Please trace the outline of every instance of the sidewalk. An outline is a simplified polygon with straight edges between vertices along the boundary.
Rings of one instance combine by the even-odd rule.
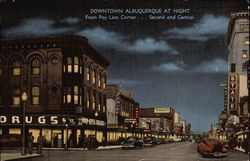
[[[3,152],[3,154],[1,151],[0,158],[1,156],[1,161],[20,160],[19,159],[27,158],[38,157],[42,156],[42,154],[33,154],[21,155],[21,153],[14,152],[16,153],[10,152],[12,153],[7,152]],[[96,149],[97,150],[105,150],[120,149],[121,147],[121,145],[116,145],[112,146],[103,146],[105,147],[101,146]],[[47,150],[60,151],[64,151],[67,149],[63,148],[43,148],[43,150]],[[71,151],[89,151],[85,148],[86,149],[81,148],[69,148],[66,150]]]
[[[121,145],[115,145],[111,146],[106,146],[102,147],[104,146],[100,146],[95,150],[108,150],[117,149],[121,148]],[[59,151],[63,151],[67,149],[64,148],[43,148],[43,150],[50,150]],[[66,150],[71,151],[87,151],[86,147],[85,149],[81,148],[69,148]]]
[[[1,161],[8,161],[13,160],[11,161],[16,160],[27,158],[39,157],[43,155],[41,154],[33,154],[21,155],[21,153],[2,153],[0,154],[1,158]]]

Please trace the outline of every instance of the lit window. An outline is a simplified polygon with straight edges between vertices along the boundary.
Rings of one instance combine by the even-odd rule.
[[[59,59],[58,58],[54,56],[54,57],[51,58],[51,62],[54,66],[55,65],[59,62]]]
[[[20,88],[15,88],[13,91],[13,105],[20,105],[20,103],[21,97],[20,99],[21,95],[21,91]]]
[[[19,60],[15,60],[14,62],[13,60],[12,67],[12,71],[14,76],[20,76],[21,74],[21,62]]]
[[[102,78],[103,84],[103,89],[107,88],[106,87],[106,76],[103,76],[103,80]]]
[[[69,56],[67,59],[67,72],[70,73],[72,72],[72,60]]]
[[[90,66],[88,64],[87,69],[87,79],[89,82],[90,78]]]
[[[245,24],[240,24],[240,31],[244,31],[245,27]]]
[[[78,57],[74,57],[74,73],[78,73],[79,71],[79,58]]]
[[[83,63],[81,59],[80,62],[80,74],[83,74]]]
[[[36,58],[33,59],[31,63],[32,73],[32,75],[39,75],[40,74],[40,70],[41,66],[40,59],[36,57]]]
[[[94,69],[92,73],[93,77],[92,82],[94,85],[96,81],[96,71]]]
[[[96,104],[96,96],[95,92],[92,96],[92,108],[94,111]]]
[[[74,104],[78,104],[79,96],[78,86],[74,86]]]
[[[102,98],[100,94],[99,93],[98,106],[98,111],[101,111],[101,104]]]
[[[69,87],[67,87],[66,94],[66,103],[71,103],[71,88]]]
[[[32,104],[34,105],[38,105],[40,102],[40,98],[39,100],[40,94],[40,90],[38,86],[34,86],[33,88],[32,86]]]
[[[90,106],[90,93],[91,92],[87,91],[87,97],[86,95],[87,104],[87,108],[91,107]]]
[[[82,97],[83,99],[82,94],[82,88],[79,88],[79,104],[82,105]]]
[[[248,45],[249,45],[249,37],[246,37],[245,40],[245,44]]]
[[[101,73],[99,73],[98,80],[98,85],[100,88],[101,84]]]
[[[103,111],[105,114],[106,110],[106,97],[104,95],[103,99],[103,103],[102,101],[103,107]]]
[[[243,59],[247,59],[248,58],[247,51],[248,50],[243,50],[242,53],[242,57]]]

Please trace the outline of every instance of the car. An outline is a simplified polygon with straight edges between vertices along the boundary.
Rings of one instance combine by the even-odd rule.
[[[215,157],[227,157],[227,152],[228,152],[227,148],[226,148],[224,143],[217,139],[209,138],[203,138],[199,144],[197,146],[197,150],[202,156],[206,157],[210,156]]]
[[[156,138],[156,144],[159,145],[161,144],[161,140],[158,138]]]
[[[150,136],[148,136],[144,138],[143,142],[143,146],[149,146],[153,147],[157,144],[156,139],[157,138]]]
[[[120,144],[122,144],[122,149],[131,149],[142,148],[143,146],[143,140],[140,138],[135,136],[131,136],[129,137],[124,141]]]

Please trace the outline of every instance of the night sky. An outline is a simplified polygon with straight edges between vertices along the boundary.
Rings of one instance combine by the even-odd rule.
[[[46,37],[70,34],[74,34],[84,36],[89,39],[89,43],[108,59],[112,63],[108,69],[108,83],[119,83],[134,94],[135,100],[139,102],[142,107],[171,107],[181,114],[182,118],[192,125],[192,131],[207,131],[211,125],[216,123],[219,115],[223,109],[224,97],[220,83],[227,81],[227,50],[225,40],[230,13],[247,10],[247,4],[246,0],[178,0],[164,0],[160,1],[152,0],[139,0],[135,1],[113,0],[35,0],[0,0],[1,30],[1,39],[8,39],[30,37]],[[161,13],[124,13],[128,9],[161,9]],[[123,13],[91,13],[91,9],[122,9]],[[193,17],[193,19],[167,19],[166,17],[177,15]],[[165,19],[150,19],[148,15],[161,16],[166,15]],[[121,19],[121,15],[134,16],[137,18],[128,20]],[[186,13],[175,13],[173,9],[185,9]],[[87,19],[86,14],[98,18],[96,19]],[[99,19],[99,15],[107,16],[107,20]],[[172,9],[169,13],[162,13],[165,9]],[[116,20],[108,16],[115,16],[120,18]]]

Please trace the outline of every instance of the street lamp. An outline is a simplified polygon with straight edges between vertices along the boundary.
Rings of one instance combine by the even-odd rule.
[[[67,151],[68,147],[68,133],[69,123],[68,118],[62,118],[62,123],[65,125],[66,129],[66,135],[65,148]]]
[[[23,144],[22,155],[26,155],[26,143],[25,145],[26,141],[25,136],[26,138],[25,133],[26,133],[25,130],[26,132],[25,127],[25,117],[26,109],[25,111],[26,105],[27,104],[25,104],[27,100],[28,96],[27,98],[27,95],[25,91],[21,96],[21,98],[23,102],[23,128],[22,126],[23,130],[22,128],[23,132]]]
[[[97,140],[97,128],[95,131],[95,136]],[[98,117],[98,112],[96,110],[95,115],[95,117]]]

